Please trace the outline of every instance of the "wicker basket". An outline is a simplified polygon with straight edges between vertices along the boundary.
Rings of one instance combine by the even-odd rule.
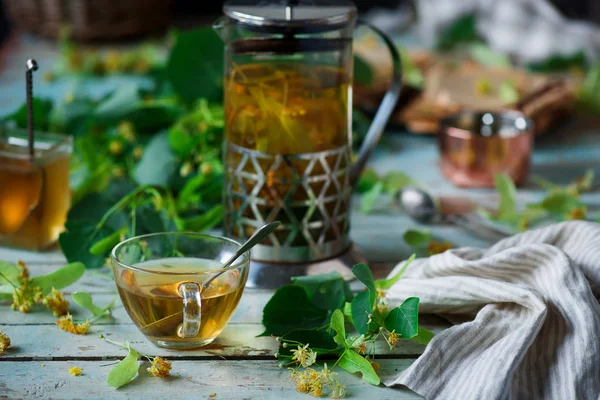
[[[71,38],[82,41],[119,39],[125,37],[145,34],[166,29],[169,21],[170,0],[3,0],[9,15],[14,24],[21,29],[39,34],[48,37],[57,38],[62,26],[69,26],[71,30]]]

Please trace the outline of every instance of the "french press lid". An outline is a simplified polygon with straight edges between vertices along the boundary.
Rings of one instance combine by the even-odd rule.
[[[352,1],[348,0],[264,0],[260,1],[244,0],[229,0],[224,4],[223,11],[226,16],[238,22],[249,26],[256,30],[275,31],[293,31],[298,33],[307,32],[322,32],[339,29],[355,20],[357,13],[356,7]]]

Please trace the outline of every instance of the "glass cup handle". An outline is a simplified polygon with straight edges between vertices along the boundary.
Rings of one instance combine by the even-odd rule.
[[[351,186],[355,186],[367,162],[369,157],[375,148],[395,107],[402,88],[402,63],[400,54],[396,46],[390,38],[382,31],[370,24],[364,21],[359,21],[358,25],[364,25],[377,34],[383,41],[390,52],[392,59],[392,81],[374,117],[359,151],[357,159],[351,168],[350,175],[350,180]]]
[[[199,332],[201,323],[201,292],[202,288],[197,284],[193,282],[187,282],[180,284],[178,289],[183,298],[183,323],[178,327],[177,335],[182,338],[191,338],[197,336]]]

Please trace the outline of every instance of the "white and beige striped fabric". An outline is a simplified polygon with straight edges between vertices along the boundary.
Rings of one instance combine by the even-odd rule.
[[[395,305],[410,295],[421,298],[420,312],[450,315],[467,315],[466,321],[441,332],[430,342],[422,356],[400,375],[386,378],[385,385],[403,385],[430,400],[443,399],[469,400],[520,399],[584,400],[600,398],[600,307],[598,300],[600,293],[600,224],[578,221],[557,224],[504,239],[488,249],[460,248],[425,259],[416,260],[406,271],[405,276],[388,293],[389,302]]]

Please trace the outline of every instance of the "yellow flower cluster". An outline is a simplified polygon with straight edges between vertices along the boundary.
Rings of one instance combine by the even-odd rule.
[[[570,220],[582,220],[586,218],[587,210],[588,209],[584,206],[579,206],[581,207],[576,207],[570,210],[570,211],[566,217]]]
[[[396,346],[399,340],[399,335],[393,329],[393,331],[389,333],[389,337],[388,340],[391,346]]]
[[[0,330],[0,353],[1,353],[10,346],[11,342],[9,336],[5,334]]]
[[[169,376],[171,368],[171,362],[166,359],[157,356],[153,358],[152,365],[147,370],[150,376],[158,377],[163,378]]]
[[[16,287],[13,292],[13,304],[11,305],[12,309],[24,313],[28,313],[33,305],[38,302],[43,298],[42,291],[39,287],[32,285],[29,272],[24,262],[18,260],[17,267],[21,270],[18,279],[19,287]]]
[[[58,290],[52,288],[51,294],[43,298],[42,303],[49,309],[53,311],[53,315],[57,317],[63,316],[68,314],[69,303]]]
[[[72,367],[68,369],[69,373],[73,376],[80,376],[82,372],[82,368],[78,367],[74,366],[76,367]]]
[[[302,371],[291,369],[291,379],[295,382],[297,392],[306,393],[314,397],[322,397],[326,388],[330,390],[329,397],[336,399],[345,397],[347,393],[345,386],[335,377],[336,373],[327,368],[327,364],[325,364],[322,370],[318,372],[312,368],[308,368]]]
[[[292,361],[294,361],[303,367],[308,367],[315,363],[317,354],[313,350],[308,348],[309,344],[307,344],[303,347],[299,345],[297,349],[291,350],[292,355],[293,353]]]
[[[428,251],[429,255],[441,254],[448,250],[452,248],[453,246],[451,243],[447,242],[443,242],[431,241],[428,246]]]
[[[56,321],[56,325],[62,330],[75,334],[81,335],[86,334],[89,329],[91,325],[87,320],[83,323],[78,324],[74,324],[73,320],[72,315],[68,314],[61,317]]]

